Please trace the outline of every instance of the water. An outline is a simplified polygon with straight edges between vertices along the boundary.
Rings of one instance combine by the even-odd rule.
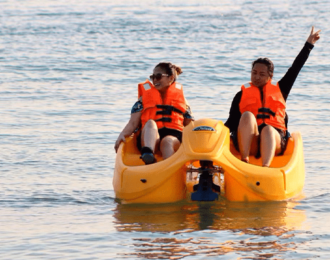
[[[44,1],[0,0],[0,116],[0,233],[0,259],[238,259],[330,259],[330,207],[328,133],[330,126],[328,118],[330,93],[328,71],[330,70],[328,1],[280,1],[270,4],[265,1],[183,1],[162,1],[48,0]],[[185,87],[185,94],[196,118],[208,117],[226,120],[231,102],[240,85],[248,81],[251,61],[260,56],[267,56],[275,62],[275,79],[280,80],[302,47],[309,34],[311,25],[322,30],[321,36],[300,74],[288,99],[291,131],[300,131],[303,137],[306,168],[306,182],[303,197],[296,201],[257,203],[231,203],[222,199],[216,203],[193,203],[185,202],[162,206],[122,206],[115,201],[112,183],[115,155],[113,145],[119,133],[129,119],[130,109],[137,97],[137,83],[145,80],[159,61],[170,61],[181,66],[184,72],[179,79]]]

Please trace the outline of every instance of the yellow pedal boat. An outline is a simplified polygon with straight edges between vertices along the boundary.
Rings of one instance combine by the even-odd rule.
[[[204,189],[201,177],[205,171],[211,176],[212,190],[230,201],[277,201],[286,200],[298,196],[302,191],[305,179],[305,171],[302,138],[299,132],[291,133],[286,150],[283,155],[275,157],[269,168],[261,166],[261,158],[250,157],[250,164],[240,161],[240,154],[236,150],[231,142],[229,130],[221,121],[210,119],[201,119],[192,122],[184,128],[183,133],[182,144],[176,153],[164,161],[160,154],[156,154],[157,163],[145,165],[140,158],[140,153],[137,148],[135,134],[127,138],[125,143],[121,144],[117,152],[113,180],[113,185],[116,198],[125,204],[132,203],[170,203],[192,198],[201,197],[196,195],[197,191]]]

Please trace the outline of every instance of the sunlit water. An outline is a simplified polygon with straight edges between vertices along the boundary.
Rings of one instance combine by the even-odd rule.
[[[329,134],[330,90],[329,15],[330,5],[328,1],[280,1],[270,4],[265,1],[182,1],[127,0],[123,1],[52,0],[40,1],[0,0],[0,117],[0,259],[256,259],[293,259],[330,258],[330,193]],[[321,39],[316,45],[295,84],[288,101],[291,131],[300,131],[303,137],[306,168],[306,181],[303,198],[297,201],[258,203],[231,203],[224,200],[214,203],[192,203],[186,202],[162,206],[123,206],[115,201],[112,183],[115,155],[113,145],[119,133],[129,119],[130,109],[137,97],[137,84],[145,79],[159,61],[170,61],[181,66],[184,72],[179,78],[196,118],[207,117],[226,120],[232,99],[242,84],[248,81],[251,61],[260,56],[267,56],[275,62],[275,79],[280,80],[304,44],[312,25],[322,30]]]

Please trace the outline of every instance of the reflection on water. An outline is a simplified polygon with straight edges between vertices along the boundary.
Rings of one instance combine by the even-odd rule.
[[[149,259],[180,259],[187,256],[201,255],[206,256],[218,256],[223,254],[227,255],[236,252],[253,252],[257,259],[263,259],[271,257],[277,252],[282,252],[295,249],[298,242],[293,240],[294,234],[289,231],[300,228],[306,217],[305,211],[295,209],[297,202],[272,202],[243,203],[223,201],[213,202],[194,203],[186,202],[164,205],[118,205],[114,213],[116,230],[120,232],[163,232],[164,237],[157,235],[157,239],[147,234],[147,238],[134,238],[135,249],[134,256]],[[221,242],[217,242],[218,237],[224,235],[221,233],[227,233],[228,240],[222,238]],[[197,234],[204,229],[201,238]]]
[[[118,204],[115,210],[114,215],[116,222],[116,229],[119,231],[135,231],[168,232],[188,230],[194,231],[207,229],[216,230],[229,230],[259,229],[264,227],[279,228],[285,227],[286,229],[298,228],[305,219],[305,211],[294,209],[297,204],[296,202],[255,202],[257,203],[231,202],[223,200],[216,203],[212,202],[193,203],[183,202],[174,204],[158,205],[126,205]]]
[[[222,255],[227,255],[231,260],[230,254],[234,255],[235,252],[239,251],[245,253],[250,252],[249,256],[238,258],[241,259],[266,259],[277,255],[277,252],[282,251],[294,250],[297,246],[293,243],[289,242],[281,242],[280,240],[276,240],[261,242],[254,242],[249,239],[239,241],[228,241],[219,243],[215,243],[212,239],[199,238],[201,239],[192,238],[186,239],[166,239],[158,238],[154,239],[136,239],[135,247],[137,252],[130,255],[145,259],[181,259],[188,256],[195,256],[218,257]],[[251,253],[255,253],[253,257],[250,257]],[[269,253],[261,253],[269,251]],[[129,256],[127,253],[123,255]]]

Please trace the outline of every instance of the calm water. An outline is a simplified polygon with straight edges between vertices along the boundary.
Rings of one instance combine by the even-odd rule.
[[[329,138],[330,90],[329,15],[330,5],[329,1],[278,1],[274,4],[262,1],[197,1],[171,0],[165,1],[65,0],[0,0],[0,116],[0,259],[229,259],[330,259],[330,171]],[[115,201],[112,183],[115,155],[113,145],[119,133],[129,119],[130,109],[137,96],[137,83],[143,81],[159,61],[170,61],[182,67],[183,71],[180,81],[185,87],[185,93],[196,118],[208,117],[225,120],[233,97],[241,85],[248,81],[251,61],[260,56],[267,56],[275,62],[275,79],[280,80],[302,47],[309,34],[311,25],[322,30],[321,39],[316,45],[296,82],[288,101],[291,131],[300,131],[303,137],[306,168],[306,182],[303,198],[296,201],[259,203],[231,203],[224,200],[214,203],[183,203],[161,206],[122,206]]]

